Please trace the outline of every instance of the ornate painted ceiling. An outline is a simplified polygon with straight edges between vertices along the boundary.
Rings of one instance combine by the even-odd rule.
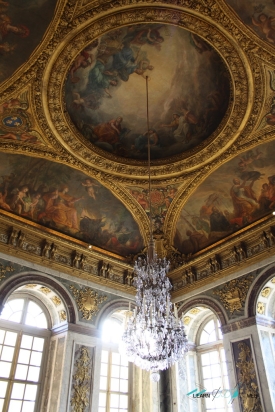
[[[152,201],[153,228],[158,254],[170,257],[176,270],[199,256],[218,253],[219,248],[254,231],[268,220],[275,205],[274,127],[275,123],[275,6],[273,1],[209,0],[144,1],[134,0],[69,0],[26,0],[22,9],[20,0],[1,1],[0,74],[0,177],[0,212],[2,224],[8,234],[16,227],[17,237],[29,230],[40,234],[40,252],[46,256],[45,242],[68,242],[75,247],[74,258],[90,245],[98,258],[128,262],[145,249],[149,233],[149,204],[147,150],[146,90],[145,77],[149,78],[149,138],[151,143]]]

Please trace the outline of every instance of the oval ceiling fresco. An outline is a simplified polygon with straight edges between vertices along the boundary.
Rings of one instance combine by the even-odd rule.
[[[275,11],[274,0],[265,0],[264,2],[260,0],[227,0],[227,2],[235,11],[243,22],[255,32],[259,35],[258,36],[272,45],[275,46],[275,29],[274,25],[275,15]]]
[[[275,167],[274,163],[275,143],[271,142],[259,146],[255,149],[247,151],[223,165],[209,176],[191,196],[182,210],[176,228],[176,235],[173,244],[184,254],[195,253],[235,232],[243,227],[275,210]]]
[[[0,187],[0,208],[9,211],[43,225],[59,231],[88,243],[122,255],[136,254],[142,248],[143,244],[139,229],[131,214],[121,202],[107,189],[98,182],[80,172],[63,165],[46,160],[19,155],[12,155],[1,153],[0,158],[0,173],[2,180]]]
[[[56,0],[11,0],[0,2],[0,52],[1,56],[0,65],[0,82],[5,80],[21,65],[28,59],[41,40],[53,16],[56,4]]]
[[[126,158],[141,160],[147,159],[146,83],[144,78],[149,77],[149,103],[151,159],[161,159],[181,154],[199,145],[213,133],[221,122],[228,107],[230,91],[230,80],[226,67],[219,55],[211,46],[198,36],[175,26],[155,24],[138,24],[112,31],[95,40],[78,55],[70,68],[65,87],[65,100],[69,115],[75,126],[88,142],[104,151]]]

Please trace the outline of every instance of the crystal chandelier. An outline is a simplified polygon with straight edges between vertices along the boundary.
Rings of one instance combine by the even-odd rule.
[[[188,351],[188,344],[182,319],[179,319],[176,306],[174,304],[174,311],[170,298],[170,291],[172,287],[167,275],[169,268],[169,262],[165,259],[158,259],[155,253],[152,229],[151,194],[150,153],[149,125],[148,104],[148,77],[146,77],[147,107],[148,151],[149,181],[150,237],[146,259],[139,258],[135,263],[134,270],[135,273],[134,284],[137,290],[136,297],[136,306],[132,314],[127,320],[126,328],[122,337],[122,345],[121,349],[130,361],[134,363],[141,368],[151,372],[151,380],[157,382],[160,377],[159,371],[168,368],[181,358],[184,353]]]

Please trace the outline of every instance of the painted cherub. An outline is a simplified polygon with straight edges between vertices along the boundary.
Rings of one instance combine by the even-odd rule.
[[[100,187],[91,180],[92,179],[86,178],[82,184],[86,189],[87,192],[89,196],[96,200],[95,192],[94,187]]]
[[[265,36],[267,41],[274,44],[275,42],[275,26],[274,28],[275,17],[268,17],[266,14],[262,13],[257,17],[252,16],[252,23],[260,29]]]

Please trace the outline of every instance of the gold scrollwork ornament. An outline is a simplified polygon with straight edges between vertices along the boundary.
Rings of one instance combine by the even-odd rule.
[[[87,320],[91,320],[94,315],[96,315],[99,310],[99,309],[98,305],[105,301],[107,298],[107,296],[101,296],[96,292],[92,289],[88,287],[84,287],[83,289],[78,289],[71,285],[70,288],[71,289],[74,296],[75,296],[78,307],[78,310],[82,313],[82,317]]]

